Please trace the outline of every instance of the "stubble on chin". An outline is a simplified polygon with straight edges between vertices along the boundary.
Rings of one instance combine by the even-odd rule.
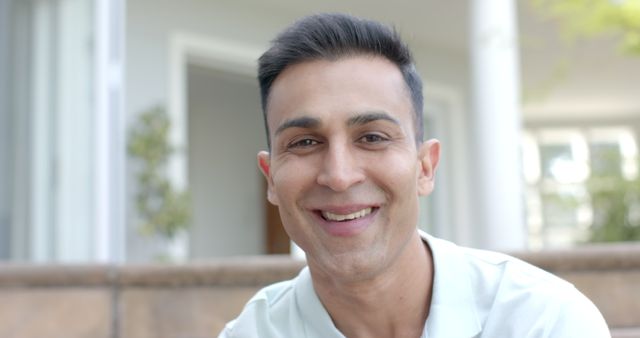
[[[321,257],[308,257],[308,264],[314,278],[319,278],[322,280],[331,280],[331,283],[339,282],[344,283],[351,283],[360,282],[375,278],[384,268],[388,264],[384,250],[375,249],[369,250],[361,250],[336,253],[325,252]]]

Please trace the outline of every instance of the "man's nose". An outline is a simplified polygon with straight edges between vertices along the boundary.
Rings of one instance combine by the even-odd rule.
[[[355,184],[362,182],[365,178],[361,165],[358,161],[352,149],[345,145],[330,145],[323,159],[317,180],[318,184],[326,186],[337,192],[345,191]]]

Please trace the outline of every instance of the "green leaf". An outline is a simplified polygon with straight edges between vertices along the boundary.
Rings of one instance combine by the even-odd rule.
[[[183,191],[177,191],[168,180],[164,169],[173,151],[168,142],[168,137],[171,126],[170,121],[163,108],[159,106],[142,113],[134,127],[130,130],[127,148],[131,161],[135,168],[139,168],[136,175],[137,181],[136,208],[139,220],[138,230],[145,235],[158,235],[168,238],[173,238],[176,233],[189,227],[191,219],[191,201],[188,193]]]

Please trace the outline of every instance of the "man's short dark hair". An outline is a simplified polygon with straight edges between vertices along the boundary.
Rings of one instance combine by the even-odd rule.
[[[262,109],[267,135],[267,141],[270,149],[270,141],[269,128],[267,122],[267,109],[269,96],[272,84],[279,75],[286,67],[303,62],[322,59],[331,60],[336,60],[342,57],[357,55],[382,56],[397,65],[402,74],[410,94],[414,111],[414,125],[416,142],[421,143],[423,139],[423,105],[422,82],[416,69],[409,49],[395,30],[375,21],[357,18],[346,14],[324,13],[305,17],[296,22],[277,36],[272,42],[271,48],[266,51],[259,59],[258,79],[260,84]]]

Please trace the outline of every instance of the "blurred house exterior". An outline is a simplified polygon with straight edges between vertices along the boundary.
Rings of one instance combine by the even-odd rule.
[[[277,32],[302,15],[323,11],[341,11],[394,24],[412,49],[425,84],[426,135],[442,140],[444,152],[435,193],[425,200],[420,226],[430,233],[469,246],[497,249],[568,247],[586,239],[593,216],[584,184],[592,172],[612,171],[629,178],[637,176],[637,141],[640,134],[639,58],[620,56],[612,39],[582,41],[568,47],[555,23],[545,19],[524,1],[400,1],[375,4],[352,1],[303,2],[288,0],[263,1],[145,0],[1,0],[0,5],[0,260],[51,262],[114,262],[151,260],[164,249],[176,260],[287,252],[287,246],[273,209],[265,202],[265,185],[254,161],[257,151],[266,148],[256,75],[256,60]],[[164,107],[173,125],[169,140],[176,150],[166,170],[175,187],[191,191],[193,223],[187,232],[171,240],[144,236],[137,230],[135,166],[126,157],[127,132],[142,113],[156,106]],[[590,160],[598,151],[615,155],[610,168]]]

